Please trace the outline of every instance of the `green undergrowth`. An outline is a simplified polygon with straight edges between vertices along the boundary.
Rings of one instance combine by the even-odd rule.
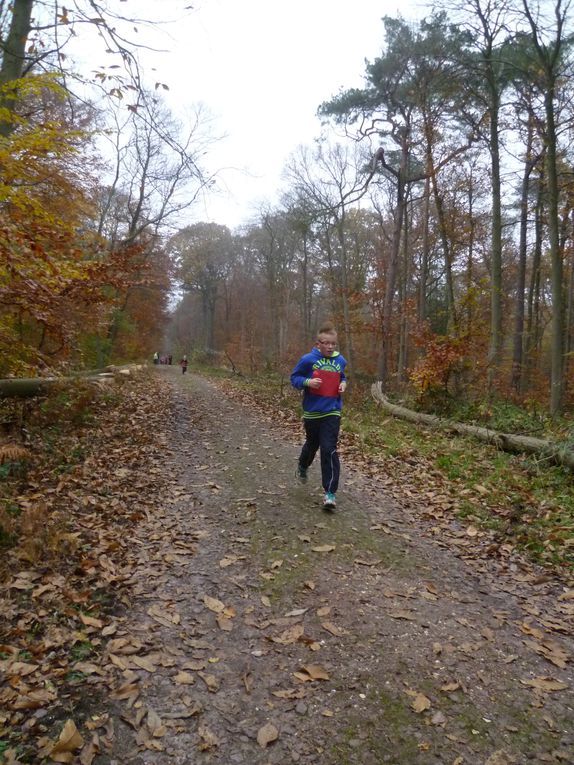
[[[508,545],[526,554],[536,562],[571,573],[574,560],[574,482],[571,470],[531,456],[511,454],[473,439],[399,420],[378,406],[366,388],[346,397],[342,428],[341,448],[351,447],[352,454],[346,457],[371,470],[375,467],[383,476],[396,478],[399,489],[407,487],[412,494],[419,492],[422,504],[428,505],[429,493],[449,497],[448,512],[453,513],[464,523],[495,532],[495,542]],[[500,402],[451,406],[447,416],[501,431],[532,435],[566,444],[573,440],[571,423],[567,420],[551,421],[540,410]],[[226,384],[258,400],[260,406],[295,424],[300,416],[300,396],[289,387],[288,377],[266,373],[264,377],[227,376]],[[203,375],[221,377],[221,370],[215,376],[210,369],[201,369]]]
[[[394,418],[378,408],[374,402],[366,401],[347,408],[344,431],[353,434],[365,455],[377,457],[410,466],[418,488],[428,493],[431,484],[440,492],[447,490],[456,500],[454,512],[462,519],[497,532],[500,541],[507,541],[540,562],[570,569],[574,560],[574,486],[572,470],[524,455],[514,455],[473,439],[419,426]]]

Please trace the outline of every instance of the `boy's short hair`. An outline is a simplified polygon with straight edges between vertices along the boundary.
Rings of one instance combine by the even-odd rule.
[[[329,321],[324,321],[320,327],[317,333],[318,336],[322,334],[338,334],[333,323]]]

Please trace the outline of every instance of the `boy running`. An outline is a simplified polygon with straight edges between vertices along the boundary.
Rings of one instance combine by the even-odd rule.
[[[325,493],[323,506],[325,510],[334,510],[336,506],[336,493],[339,481],[340,465],[337,449],[342,404],[341,395],[346,389],[345,369],[347,362],[337,350],[337,333],[332,323],[324,323],[319,330],[315,347],[301,358],[293,370],[290,380],[294,388],[304,391],[303,400],[303,417],[306,439],[299,456],[297,474],[301,482],[306,482],[308,468],[312,463],[318,449],[320,450],[322,485]]]

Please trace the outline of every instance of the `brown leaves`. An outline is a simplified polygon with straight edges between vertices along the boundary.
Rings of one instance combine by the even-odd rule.
[[[162,424],[155,383],[140,386],[136,396],[132,382],[126,381],[114,404],[108,402],[100,420],[84,432],[66,430],[65,412],[58,419],[61,441],[50,440],[52,462],[41,456],[41,432],[34,432],[34,462],[29,468],[27,488],[14,500],[31,531],[25,549],[4,550],[0,558],[3,576],[2,623],[4,645],[0,650],[0,708],[9,710],[7,719],[0,714],[1,727],[9,720],[18,744],[56,762],[76,762],[91,765],[107,740],[101,732],[86,733],[87,723],[78,731],[73,720],[66,723],[58,739],[46,740],[37,721],[43,717],[61,719],[63,704],[72,709],[82,699],[110,698],[129,709],[136,709],[141,696],[140,677],[147,673],[148,678],[174,659],[151,646],[147,638],[159,627],[174,630],[182,620],[170,599],[155,596],[148,604],[144,644],[127,632],[122,618],[107,615],[124,609],[126,589],[155,592],[159,575],[192,550],[163,523],[161,498],[168,497],[171,477],[157,467],[162,455],[148,452],[150,423]],[[73,392],[64,392],[72,415],[88,412],[92,398],[78,389],[78,407]],[[154,532],[142,537],[133,532],[155,502]],[[157,743],[161,725],[154,726],[155,738],[146,727],[146,736]],[[138,570],[138,581],[129,581]],[[71,457],[77,450],[82,459]],[[45,422],[40,415],[38,429]]]
[[[38,670],[40,665],[17,661],[8,664],[7,670],[9,678],[13,679],[24,677]]]
[[[563,648],[553,641],[547,639],[539,642],[531,641],[525,641],[525,645],[531,648],[537,653],[541,655],[551,663],[560,668],[565,668],[570,657],[568,653]]]
[[[282,632],[280,635],[274,636],[270,639],[274,642],[283,645],[290,645],[298,641],[304,635],[304,627],[302,623],[296,623]]]
[[[543,630],[527,622],[522,622],[519,626],[520,630],[525,634],[533,637],[535,640],[524,641],[525,645],[541,655],[551,663],[560,668],[564,669],[570,660],[570,656],[563,647],[556,642],[547,637]]]
[[[81,613],[80,615],[80,619],[84,625],[93,627],[100,630],[104,627],[104,622],[100,619]]]
[[[64,763],[72,763],[74,759],[74,753],[82,747],[84,743],[82,736],[79,733],[73,720],[68,719],[65,724],[56,743],[47,745],[42,752],[44,756],[48,755],[53,762]]]
[[[180,615],[173,609],[169,609],[162,605],[158,604],[153,604],[147,611],[148,615],[152,617],[156,621],[166,627],[170,628],[175,624],[179,624],[181,620]]]
[[[160,738],[166,735],[167,731],[166,727],[157,712],[151,707],[147,708],[146,726],[151,736],[155,738]]]
[[[413,697],[413,701],[411,703],[411,707],[415,712],[419,714],[431,708],[431,701],[427,696],[420,692],[409,690],[405,692],[409,695]]]
[[[380,712],[378,691],[388,682],[388,694],[400,698],[410,717],[409,728],[416,732],[413,757],[442,738],[445,745],[440,754],[451,765],[459,751],[449,750],[449,735],[462,735],[456,716],[477,699],[495,698],[497,672],[510,679],[519,669],[502,665],[503,655],[526,638],[544,655],[567,659],[556,650],[541,619],[516,635],[515,608],[499,619],[472,604],[481,596],[461,582],[461,600],[451,592],[457,580],[431,566],[382,572],[379,543],[359,549],[362,526],[346,545],[340,528],[322,532],[329,537],[301,534],[314,522],[290,517],[282,528],[261,532],[278,535],[253,558],[236,555],[232,545],[246,545],[242,551],[253,550],[242,509],[230,513],[225,485],[220,494],[221,516],[215,504],[187,511],[182,525],[159,509],[139,508],[146,534],[137,534],[137,544],[122,549],[122,535],[100,527],[80,566],[86,585],[73,587],[68,603],[69,635],[50,634],[64,671],[75,670],[117,701],[151,762],[161,747],[176,749],[179,732],[194,736],[191,746],[224,762],[235,743],[225,723],[220,730],[214,721],[237,713],[248,722],[242,744],[265,762],[275,740],[301,734],[303,743],[314,746],[343,728],[350,712],[371,719]],[[99,611],[89,591],[104,575],[113,578],[113,592],[124,593],[123,581],[136,588],[137,624],[107,613],[124,614],[129,597],[116,610]],[[57,586],[40,572],[13,578],[18,598],[36,599],[49,611]],[[15,639],[11,673],[31,687],[43,660],[42,652],[24,654]],[[182,546],[175,541],[185,528],[197,544],[196,529],[205,532],[206,546],[197,545],[198,565],[188,573],[180,568]],[[99,754],[108,756],[104,744],[88,733],[82,754],[87,765]],[[475,677],[477,666],[484,669],[479,694],[463,689],[456,678]],[[66,663],[66,653],[85,644],[88,635],[96,647],[80,661]],[[261,565],[275,574],[276,586],[266,586],[257,575]],[[284,741],[274,759],[289,755],[291,741]],[[84,506],[85,516],[96,519],[98,510],[90,502]],[[158,697],[157,688],[164,694],[156,713],[148,704]],[[134,492],[138,505],[144,504],[146,496],[139,488]],[[139,557],[136,569],[129,563],[134,547]],[[409,697],[402,695],[402,682],[414,688]],[[167,492],[163,499],[179,501],[183,495]],[[402,672],[393,675],[394,659],[401,660]],[[393,654],[381,654],[381,643],[393,648]],[[186,497],[180,506],[193,508],[192,498]],[[312,741],[312,729],[320,729],[317,742]],[[396,531],[383,544],[395,544]],[[31,691],[19,694],[30,704]],[[437,586],[420,578],[436,577]],[[266,506],[260,502],[258,524]],[[561,606],[573,605],[571,599],[562,599]]]
[[[229,554],[224,556],[219,562],[219,568],[226,568],[240,561],[245,559],[245,556],[236,555],[232,554]]]
[[[355,565],[361,565],[369,567],[374,567],[381,564],[384,561],[381,559],[369,559],[357,558],[353,561]]]
[[[198,734],[200,738],[199,747],[200,751],[207,751],[218,747],[220,743],[219,739],[205,724],[200,724],[198,727]]]
[[[276,726],[271,723],[267,723],[258,730],[257,737],[257,741],[260,747],[264,749],[265,748],[279,737],[279,732]]]
[[[302,682],[305,682],[319,680],[325,681],[330,679],[330,675],[321,665],[313,664],[308,664],[301,667],[299,671],[293,673],[296,678]]]
[[[226,631],[231,631],[233,627],[231,620],[236,614],[235,608],[227,606],[220,600],[204,594],[203,602],[208,609],[217,614],[216,620],[220,629]]]
[[[391,618],[395,619],[411,621],[415,620],[415,615],[411,612],[404,609],[395,609],[387,613]]]
[[[16,444],[10,443],[0,445],[0,465],[8,462],[27,461],[31,460],[32,456],[29,450]]]
[[[545,693],[560,691],[569,688],[568,684],[550,677],[544,676],[525,680],[519,680],[522,684],[533,688],[538,691]]]
[[[180,671],[175,675],[173,679],[176,685],[193,685],[195,682],[195,678],[193,674],[184,671]]]
[[[218,625],[221,630],[226,631],[231,631],[233,628],[233,624],[230,618],[223,614],[219,614],[216,619]]]
[[[225,609],[225,604],[221,601],[215,598],[213,598],[205,594],[203,600],[204,604],[207,608],[215,613],[222,613]]]
[[[329,544],[326,544],[317,546],[311,548],[314,552],[325,553],[331,552],[335,550],[336,549],[336,545]]]
[[[204,682],[207,688],[210,692],[214,693],[218,691],[220,686],[220,682],[218,678],[212,674],[201,671],[197,674]]]
[[[440,688],[441,692],[450,693],[455,692],[461,688],[461,684],[457,681],[448,682],[443,684]]]
[[[272,695],[282,699],[301,699],[306,696],[306,692],[304,688],[301,687],[297,688],[293,688],[282,690],[272,691]]]
[[[335,636],[338,637],[342,636],[346,634],[345,630],[328,621],[320,623],[321,625],[326,631]]]
[[[146,656],[141,656],[135,655],[130,658],[131,664],[150,673],[154,673],[157,668],[155,664],[150,657]]]

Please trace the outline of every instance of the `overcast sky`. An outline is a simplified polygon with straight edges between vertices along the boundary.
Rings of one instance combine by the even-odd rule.
[[[208,161],[211,170],[220,169],[217,185],[219,195],[212,195],[194,209],[194,217],[235,227],[255,214],[258,205],[266,200],[272,202],[280,186],[280,173],[289,155],[300,144],[311,144],[321,131],[316,112],[319,105],[342,89],[362,85],[366,59],[372,60],[380,53],[383,41],[382,16],[401,14],[406,20],[421,15],[418,0],[291,0],[181,0],[140,0],[119,5],[124,13],[146,16],[146,8],[155,19],[161,9],[163,20],[178,17],[177,23],[160,25],[153,36],[153,44],[166,51],[156,55],[141,54],[145,68],[156,67],[150,76],[170,86],[165,98],[172,108],[184,115],[193,103],[203,102],[215,119],[213,133],[226,136],[210,149]],[[185,6],[193,8],[182,13]]]

